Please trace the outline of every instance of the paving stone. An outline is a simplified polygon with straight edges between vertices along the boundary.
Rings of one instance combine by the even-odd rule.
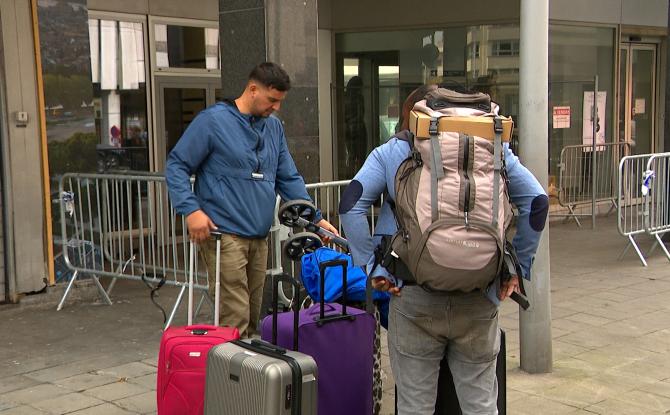
[[[124,415],[137,414],[134,412],[130,412],[116,406],[110,403],[104,403],[104,404],[92,407],[78,411],[72,413],[72,415]]]
[[[94,373],[85,373],[53,382],[54,384],[62,386],[74,391],[80,392],[85,390],[112,383],[117,382],[118,378],[111,376],[101,375]]]
[[[567,320],[583,323],[594,326],[602,326],[609,323],[613,323],[613,320],[606,318],[596,316],[591,314],[585,313],[578,313],[565,317],[566,321]]]
[[[592,349],[580,346],[565,342],[560,339],[554,339],[552,342],[552,347],[553,357],[555,361],[561,360],[568,357],[572,357],[578,354],[583,353]]]
[[[659,381],[667,378],[669,371],[667,367],[653,364],[643,361],[639,361],[631,363],[606,371],[615,375],[624,376],[638,376],[644,379],[649,379]]]
[[[19,406],[14,408],[6,410],[0,412],[0,414],[5,415],[43,415],[47,414],[47,413],[34,408],[29,406]]]
[[[126,410],[143,414],[145,414],[156,410],[156,393],[152,391],[143,394],[137,395],[130,397],[118,400],[113,402],[114,404],[123,408]]]
[[[573,406],[568,405],[564,403],[552,401],[552,400],[537,396],[529,396],[527,398],[508,403],[508,413],[516,415],[536,415],[540,414],[545,415],[558,415],[571,414],[580,409]]]
[[[596,404],[585,407],[584,409],[591,412],[604,415],[665,415],[667,412],[653,411],[646,407],[640,406],[632,403],[617,399],[607,399]]]
[[[134,378],[127,379],[129,380],[127,381],[142,386],[149,390],[155,390],[157,385],[157,374],[153,373],[155,374],[150,374]]]
[[[24,376],[43,382],[51,382],[90,372],[94,370],[111,366],[120,367],[118,366],[121,362],[125,363],[127,361],[118,357],[106,356],[105,357],[81,360],[28,373]]]
[[[119,366],[106,368],[106,369],[97,371],[98,374],[103,375],[115,376],[119,378],[130,378],[142,376],[147,374],[154,373],[157,371],[156,367],[151,366],[141,362],[132,362]]]
[[[39,384],[39,382],[35,380],[22,375],[17,375],[13,376],[5,377],[0,377],[0,394],[20,389],[23,389]]]
[[[0,412],[4,410],[10,409],[15,407],[18,406],[14,403],[10,402],[3,402],[1,399],[0,401]]]
[[[660,381],[662,382],[657,382],[652,384],[646,385],[639,391],[658,395],[670,399],[670,382]]]
[[[113,401],[124,398],[141,394],[147,392],[148,389],[140,385],[123,381],[120,381],[97,387],[82,392],[87,395],[105,401]]]
[[[50,384],[42,384],[14,391],[0,395],[0,400],[7,402],[12,402],[18,404],[30,404],[37,401],[54,398],[64,395],[69,394],[71,391],[65,388]]]
[[[64,395],[50,399],[43,400],[36,402],[30,404],[32,406],[50,414],[64,414],[102,404],[103,402],[97,399],[78,393],[69,393],[71,394]]]

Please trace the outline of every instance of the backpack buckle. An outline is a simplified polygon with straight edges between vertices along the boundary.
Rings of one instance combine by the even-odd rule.
[[[504,130],[503,129],[502,118],[498,117],[495,117],[494,120],[494,132],[497,134],[502,134]]]
[[[411,152],[411,157],[414,162],[415,166],[420,167],[424,164],[423,163],[420,152],[419,152],[415,150]]]
[[[429,133],[431,136],[439,134],[438,133],[438,118],[434,117],[430,118]]]

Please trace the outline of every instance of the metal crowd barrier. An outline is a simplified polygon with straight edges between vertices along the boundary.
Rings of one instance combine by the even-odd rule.
[[[620,260],[632,245],[643,265],[647,266],[646,260],[635,237],[643,234],[651,236],[655,239],[649,255],[660,245],[666,256],[670,261],[670,254],[661,239],[662,235],[670,230],[670,204],[668,187],[670,186],[670,153],[659,153],[628,156],[622,158],[619,164],[618,175],[618,189],[617,202],[618,230],[620,234],[628,239],[628,243],[620,255]]]
[[[187,270],[189,257],[187,229],[184,217],[176,214],[169,201],[164,177],[157,174],[87,174],[67,173],[59,181],[61,235],[65,246],[81,250],[93,246],[102,253],[96,260],[83,262],[77,259],[85,256],[83,251],[74,257],[71,249],[64,249],[62,254],[66,264],[74,272],[57,309],[62,308],[75,280],[82,274],[91,276],[104,302],[111,305],[109,295],[117,279],[141,281],[155,286],[164,280],[164,284],[180,287],[178,296],[166,322],[166,327],[170,325],[181,302],[188,285]],[[204,292],[197,309],[210,298],[206,295],[207,285],[206,271],[199,271],[194,276],[194,288]],[[99,281],[99,277],[111,277],[111,281],[106,290]]]
[[[169,200],[164,175],[134,172],[130,174],[91,174],[69,173],[62,176],[59,182],[60,223],[63,248],[61,255],[68,269],[72,271],[67,287],[57,309],[61,310],[76,280],[84,275],[93,280],[103,301],[111,306],[110,294],[117,279],[140,281],[155,286],[163,281],[165,285],[179,287],[179,293],[166,321],[166,328],[172,323],[188,287],[189,246],[185,217],[177,214]],[[342,233],[337,211],[342,193],[349,181],[307,184],[308,192],[315,203],[321,210],[324,218],[333,224]],[[299,266],[283,257],[282,247],[291,230],[279,224],[276,214],[281,201],[277,197],[274,222],[269,235],[268,275],[278,274],[285,271],[299,278]],[[204,302],[212,303],[207,294],[208,284],[206,267],[199,263],[196,255],[195,289],[203,293],[196,309],[196,316]],[[370,211],[370,226],[374,228],[376,211],[381,204],[377,203]],[[291,302],[290,295],[280,291],[280,301]],[[106,289],[100,281],[101,277],[111,278]]]
[[[597,145],[594,153],[592,145],[577,145],[567,146],[563,148],[560,155],[559,170],[558,199],[560,205],[568,209],[566,219],[574,219],[578,226],[582,227],[578,217],[588,216],[592,217],[596,215],[596,203],[610,202],[612,206],[610,212],[617,207],[616,200],[617,194],[615,178],[619,160],[629,151],[629,143],[607,143],[601,145]],[[592,204],[591,213],[578,213],[574,210],[578,205]],[[595,174],[595,187],[593,180]]]

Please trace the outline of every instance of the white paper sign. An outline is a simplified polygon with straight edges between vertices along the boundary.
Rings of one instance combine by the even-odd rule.
[[[553,109],[553,129],[561,129],[570,128],[570,112],[571,114],[570,106],[554,106]]]
[[[635,100],[634,111],[634,115],[644,114],[645,113],[646,105],[646,100],[643,98],[636,98]]]
[[[593,101],[594,95],[593,91],[584,91],[583,108],[583,145],[592,145],[593,129]],[[597,110],[598,115],[596,121],[596,144],[605,144],[606,108],[606,91],[598,91]]]

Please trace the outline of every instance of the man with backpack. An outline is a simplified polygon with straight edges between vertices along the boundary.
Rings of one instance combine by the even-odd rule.
[[[388,340],[391,364],[397,388],[397,413],[401,415],[432,415],[435,410],[440,362],[446,354],[463,414],[497,414],[496,358],[500,347],[498,308],[500,301],[519,291],[519,277],[530,278],[530,269],[548,213],[548,199],[542,187],[505,144],[500,155],[491,149],[489,156],[498,154],[504,163],[496,163],[496,180],[504,184],[499,193],[473,178],[484,175],[478,170],[484,163],[471,160],[481,154],[467,137],[456,134],[456,153],[461,161],[450,164],[460,179],[460,190],[454,194],[444,187],[452,178],[448,170],[430,168],[423,176],[413,174],[432,162],[442,168],[440,157],[454,157],[442,148],[439,152],[440,139],[417,141],[408,129],[409,114],[414,104],[427,98],[438,104],[443,97],[459,95],[433,86],[423,86],[412,92],[403,105],[401,131],[371,153],[342,196],[339,208],[342,224],[349,243],[355,265],[365,266],[374,287],[394,294],[390,304]],[[502,251],[512,251],[511,247],[505,247],[504,238],[496,229],[506,230],[509,217],[502,211],[508,206],[505,196],[486,211],[496,227],[477,220],[486,209],[477,208],[486,192],[508,195],[518,210],[516,233],[512,244],[518,258],[517,267],[504,263]],[[476,235],[488,232],[496,237],[499,255],[492,258],[477,253],[492,243],[483,239],[460,239],[442,231],[440,226],[460,226],[461,234]],[[378,217],[374,236],[370,235],[367,219],[368,208],[383,195],[387,196]],[[460,268],[472,268],[472,262],[482,258],[491,263],[477,264],[482,271],[470,272],[466,269],[456,269],[452,272],[421,272],[449,267],[444,264],[464,263]],[[459,214],[447,220],[443,210],[438,210],[436,200],[442,205],[453,203]],[[441,285],[458,287],[458,275],[473,277],[475,282],[464,281],[464,289],[442,289]],[[424,245],[403,256],[403,245],[424,241]],[[450,103],[458,111],[470,114],[472,106]],[[409,224],[408,212],[413,215],[415,206],[418,215],[417,224]],[[413,186],[402,181],[414,181],[414,193],[406,191]],[[436,242],[430,242],[431,228],[436,235]],[[486,152],[494,146],[480,142]],[[511,271],[504,279],[499,269]]]
[[[215,241],[209,237],[211,230],[218,229],[223,232],[221,240],[221,325],[238,328],[243,338],[258,333],[257,328],[267,265],[267,236],[273,220],[276,195],[280,195],[284,200],[309,199],[303,178],[298,172],[289,152],[281,120],[271,115],[279,109],[290,87],[290,77],[278,64],[266,62],[256,66],[251,72],[243,93],[237,99],[220,102],[200,112],[188,127],[169,155],[165,174],[171,200],[177,212],[185,216],[190,239],[198,243],[205,243],[204,256],[209,272],[210,295],[214,298]],[[337,230],[317,212],[318,225],[336,234]],[[191,190],[190,176],[196,175],[195,192]]]

